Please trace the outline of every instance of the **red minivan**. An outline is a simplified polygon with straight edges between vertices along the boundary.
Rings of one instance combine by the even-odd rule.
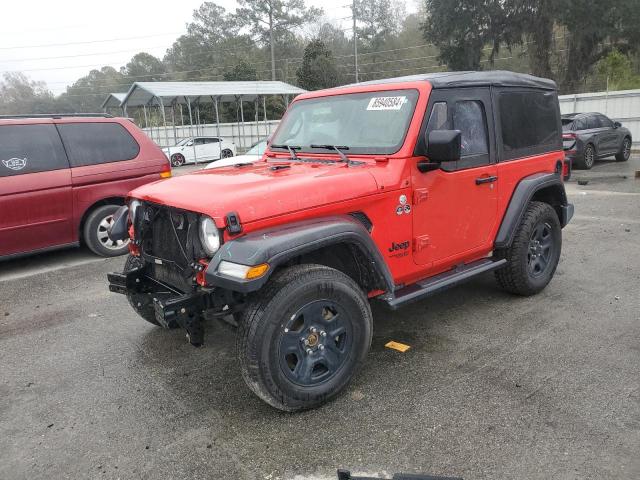
[[[124,198],[130,190],[147,183],[172,176],[169,161],[156,144],[130,120],[106,115],[78,116],[55,115],[31,117],[0,117],[0,259],[48,250],[79,245],[82,241],[97,255],[114,256],[126,253],[129,249],[125,241],[112,242],[107,235],[107,229],[117,208],[124,203]]]

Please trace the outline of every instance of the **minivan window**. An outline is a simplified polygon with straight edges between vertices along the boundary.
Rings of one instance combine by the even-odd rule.
[[[126,129],[118,123],[91,122],[86,123],[77,123],[57,124],[72,167],[76,167],[121,161],[130,160],[136,157],[140,150],[139,145]]]
[[[500,120],[503,149],[503,155],[505,159],[512,159],[562,148],[561,143],[561,135],[559,115],[555,93],[538,91],[516,91],[512,92],[502,92],[499,97]]]
[[[59,136],[54,125],[50,124],[33,124],[31,125],[8,125],[0,126],[0,177],[5,177],[24,174],[57,170],[70,168]]]

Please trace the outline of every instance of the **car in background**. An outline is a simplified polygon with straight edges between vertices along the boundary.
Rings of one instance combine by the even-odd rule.
[[[236,155],[236,147],[234,143],[219,137],[207,136],[197,136],[183,139],[172,147],[166,147],[161,149],[170,160],[173,167],[178,167],[188,163],[208,162],[224,158],[228,158]]]
[[[253,144],[252,146],[245,154],[229,158],[214,161],[208,164],[204,169],[212,169],[236,165],[249,164],[261,159],[267,147],[267,139],[263,139]]]
[[[632,138],[631,132],[620,124],[599,113],[574,113],[562,115],[563,139],[563,144],[566,156],[576,168],[591,169],[597,159],[613,156],[619,161],[628,161],[631,152]]]
[[[26,254],[79,245],[82,241],[95,253],[102,256],[117,256],[128,252],[128,241],[113,242],[106,235],[115,211],[123,204],[128,192],[144,184],[171,176],[171,167],[159,147],[129,119],[107,116],[43,116],[17,117],[0,116],[0,260]]]

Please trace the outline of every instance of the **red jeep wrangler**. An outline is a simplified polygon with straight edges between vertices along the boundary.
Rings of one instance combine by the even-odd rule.
[[[369,301],[374,298],[394,309],[426,297],[485,272],[494,271],[501,287],[518,295],[532,295],[542,290],[553,277],[561,252],[561,231],[574,212],[567,200],[562,179],[564,153],[556,86],[552,81],[508,72],[442,73],[376,81],[300,95],[289,107],[261,162],[199,172],[133,190],[129,203],[117,213],[111,232],[114,239],[131,238],[129,258],[123,273],[109,274],[110,290],[127,296],[132,308],[148,322],[168,328],[183,327],[194,345],[203,343],[203,317],[234,315],[238,321],[237,352],[244,379],[251,390],[275,408],[291,411],[314,407],[336,395],[346,386],[367,354],[372,338],[373,321]]]

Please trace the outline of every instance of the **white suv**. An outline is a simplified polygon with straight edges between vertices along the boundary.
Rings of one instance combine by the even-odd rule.
[[[187,163],[208,162],[222,158],[228,158],[236,155],[236,147],[234,143],[223,139],[219,137],[198,136],[184,139],[174,146],[161,149],[170,160],[173,167],[177,167]]]

